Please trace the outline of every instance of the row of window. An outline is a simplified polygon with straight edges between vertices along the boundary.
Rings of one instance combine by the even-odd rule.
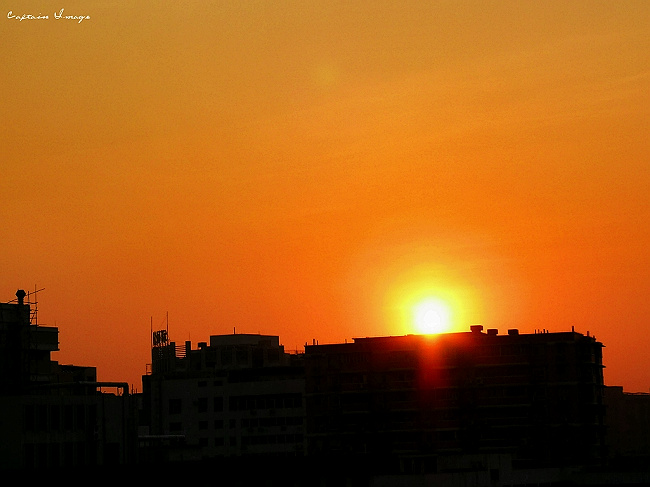
[[[302,394],[298,393],[287,393],[285,394],[251,395],[243,396],[233,396],[229,398],[229,410],[233,411],[249,410],[264,409],[297,408],[302,407]]]
[[[96,464],[96,454],[95,445],[84,442],[65,442],[63,443],[25,443],[23,446],[23,456],[24,466],[30,468],[54,467],[67,466],[82,466]]]
[[[277,434],[275,435],[267,435],[245,436],[241,438],[241,446],[246,447],[260,445],[293,445],[303,443],[305,437],[301,434]],[[226,446],[235,447],[237,446],[237,437],[231,436],[227,438],[223,437],[208,438],[204,437],[199,439],[199,447],[206,447],[213,446],[216,447],[222,447]]]
[[[233,396],[229,397],[228,402],[229,411],[239,411],[269,409],[277,409],[298,408],[302,407],[302,394],[298,393],[287,393],[283,394],[252,395],[240,396]],[[216,396],[210,401],[208,397],[202,397],[197,400],[197,409],[199,413],[205,413],[209,411],[210,404],[212,404],[212,411],[216,412],[220,412],[224,411],[224,396]],[[169,414],[183,414],[183,400],[179,398],[173,398],[168,400],[168,408]]]
[[[242,446],[270,445],[283,444],[289,444],[302,443],[304,439],[303,435],[299,433],[295,434],[288,434],[266,435],[244,436],[242,438]]]
[[[231,347],[215,348],[209,347],[204,352],[198,351],[192,351],[193,355],[204,353],[206,366],[211,367],[228,365],[232,364],[245,365],[251,361],[263,363],[266,362],[276,364],[280,362],[280,349],[269,349],[265,350],[259,349],[252,349],[249,347]]]
[[[97,417],[97,409],[96,405],[72,404],[64,405],[26,405],[23,412],[23,423],[24,431],[29,432],[40,432],[85,430],[90,427],[91,429],[96,425]]]
[[[298,416],[296,417],[280,417],[258,418],[241,418],[240,423],[241,427],[246,428],[271,427],[302,426],[304,421],[303,417]],[[183,424],[179,421],[174,421],[169,424],[170,433],[179,433],[183,431]],[[224,422],[221,418],[213,421],[212,425],[214,430],[224,430]],[[206,420],[198,421],[198,429],[202,431],[208,430],[210,423]],[[229,428],[234,430],[237,426],[237,419],[233,418],[229,422]]]
[[[303,417],[298,416],[294,417],[279,417],[255,418],[241,418],[241,426],[246,428],[249,427],[253,428],[258,427],[299,426],[303,424]]]

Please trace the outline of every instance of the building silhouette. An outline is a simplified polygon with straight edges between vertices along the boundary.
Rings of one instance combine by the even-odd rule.
[[[132,401],[126,384],[96,382],[96,368],[59,364],[51,359],[51,352],[58,350],[58,328],[38,325],[30,303],[25,303],[26,292],[18,290],[16,302],[0,303],[0,469],[49,470],[92,468],[100,466],[133,464],[136,458],[136,442],[135,405]]]
[[[604,401],[607,413],[607,435],[608,459],[611,464],[626,467],[644,465],[650,465],[650,393],[630,393],[624,392],[622,387],[614,386],[605,387]]]
[[[287,354],[276,336],[241,334],[211,336],[209,343],[202,341],[194,351],[188,341],[183,348],[168,340],[166,329],[153,333],[151,374],[143,376],[143,417],[148,418],[148,431],[139,437],[144,459],[150,462],[217,459],[238,457],[303,456],[305,447],[304,424],[304,371],[300,356]]]
[[[505,334],[477,325],[462,333],[355,338],[351,343],[305,345],[305,353],[287,353],[276,335],[242,334],[214,335],[194,349],[189,341],[180,346],[169,339],[168,330],[152,331],[151,362],[143,379],[143,394],[131,394],[126,383],[97,382],[96,368],[58,364],[50,355],[59,349],[58,328],[39,325],[28,295],[19,290],[13,303],[0,303],[0,470],[100,472],[109,467],[151,480],[162,480],[175,468],[208,467],[231,479],[231,485],[357,485],[378,487],[394,485],[616,485],[650,482],[650,394],[627,394],[619,387],[604,387],[602,345],[593,336],[572,332],[520,334],[515,328]]]
[[[606,459],[606,436],[602,352],[603,345],[592,336],[574,332],[521,334],[515,329],[505,334],[472,325],[471,331],[432,336],[418,335],[360,338],[348,343],[306,345],[304,355],[286,354],[276,335],[216,335],[192,349],[190,341],[179,347],[169,340],[166,329],[153,333],[151,371],[143,378],[143,400],[147,429],[140,437],[141,457],[152,463],[228,461],[228,465],[238,465],[237,460],[294,458],[293,466],[307,466],[322,473],[326,464],[348,475],[455,474],[485,475],[487,483],[517,478],[517,472],[544,471],[548,482],[556,482],[561,468],[601,467]]]
[[[306,399],[308,454],[313,456],[355,458],[362,462],[375,462],[376,468],[387,473],[404,472],[421,473],[476,468],[490,455],[506,458],[512,468],[564,467],[574,465],[599,465],[604,459],[605,415],[603,396],[602,344],[593,338],[575,332],[522,334],[514,329],[503,335],[478,325],[471,327],[471,332],[432,336],[414,335],[355,339],[353,343],[306,346],[305,351]]]

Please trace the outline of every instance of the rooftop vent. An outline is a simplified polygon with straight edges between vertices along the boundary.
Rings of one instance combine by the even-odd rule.
[[[498,329],[488,329],[487,332],[488,335],[497,335],[498,333]]]
[[[508,331],[508,335],[519,335],[519,330],[517,329],[509,329]]]
[[[483,325],[474,325],[470,326],[471,333],[481,333],[483,329]]]
[[[23,305],[24,303],[24,297],[26,296],[26,292],[24,290],[20,289],[16,292],[17,300],[18,298],[18,303],[19,305]]]

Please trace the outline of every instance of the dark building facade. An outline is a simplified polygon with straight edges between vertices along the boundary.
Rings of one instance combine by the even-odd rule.
[[[45,384],[51,382],[56,372],[55,364],[50,360],[50,353],[58,350],[58,329],[54,327],[39,326],[31,323],[32,312],[29,304],[25,304],[24,300],[26,293],[20,289],[16,294],[17,298],[15,303],[0,303],[0,394],[19,394],[39,384]]]
[[[97,382],[95,368],[59,364],[51,359],[51,352],[58,351],[58,328],[37,325],[29,303],[24,302],[25,292],[18,290],[16,302],[0,303],[0,469],[36,471],[132,464],[135,460],[136,434],[135,409],[126,384]],[[116,393],[104,392],[108,388]]]
[[[308,454],[314,456],[355,457],[362,461],[375,460],[381,468],[394,471],[436,472],[445,458],[483,454],[506,455],[516,468],[597,464],[603,459],[604,424],[602,345],[593,338],[576,332],[521,334],[511,329],[505,336],[476,324],[470,332],[430,336],[416,335],[354,339],[353,343],[306,346],[305,357]]]
[[[140,438],[142,455],[149,463],[248,457],[295,457],[304,455],[304,372],[301,355],[287,354],[276,336],[245,334],[219,335],[211,336],[209,342],[202,342],[193,350],[189,341],[182,348],[168,340],[166,329],[154,333],[152,352],[151,373],[143,376],[143,414],[146,418],[147,431]]]
[[[624,392],[622,387],[608,386],[605,390],[604,398],[607,412],[606,416],[607,430],[608,458],[613,465],[632,466],[645,466],[650,465],[650,393],[630,393]]]

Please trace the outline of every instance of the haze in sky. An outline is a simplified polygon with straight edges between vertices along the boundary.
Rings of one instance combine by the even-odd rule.
[[[98,380],[127,381],[139,388],[150,359],[150,331],[168,326],[173,341],[208,341],[210,335],[238,332],[279,335],[286,349],[301,349],[305,342],[340,342],[355,337],[419,333],[412,315],[419,302],[446,302],[450,331],[466,331],[476,322],[505,334],[508,329],[588,332],[604,343],[605,383],[639,391],[649,391],[650,245],[650,3],[645,1],[214,1],[0,1],[0,89],[0,224],[0,301],[11,301],[17,288],[38,292],[39,323],[60,328],[59,362],[98,367]],[[64,7],[64,16],[90,16],[81,20],[56,17]],[[48,18],[18,20],[23,14]]]

